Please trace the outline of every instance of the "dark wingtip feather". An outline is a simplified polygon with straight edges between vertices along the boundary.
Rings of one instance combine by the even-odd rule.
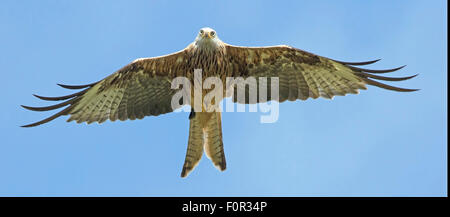
[[[68,107],[61,111],[47,118],[37,122],[26,125],[20,126],[25,128],[37,126],[48,122],[55,119],[56,118],[62,115],[66,115],[67,111],[69,111],[70,108],[71,110],[71,106]]]
[[[34,107],[22,105],[21,106],[26,109],[33,111],[47,111],[57,109],[72,103],[76,98],[69,100],[61,103],[50,106],[42,107]]]
[[[59,97],[48,97],[42,96],[35,94],[31,94],[34,96],[42,100],[51,101],[56,101],[68,99],[73,97],[73,93],[72,95],[63,96]]]
[[[50,101],[57,101],[69,99],[83,94],[89,89],[85,89],[85,90],[78,92],[76,92],[76,93],[64,96],[56,97],[50,97],[40,96],[36,94],[34,94],[32,95],[40,99]]]
[[[378,59],[369,61],[361,62],[350,62],[338,61],[334,60],[337,62],[345,65],[367,65],[372,64],[381,60],[382,59]]]
[[[411,75],[413,76],[401,77],[388,77],[375,75],[367,73],[361,72],[357,72],[357,75],[367,78],[367,77],[379,80],[392,81],[401,81],[411,79],[417,76],[419,74]]]
[[[39,107],[34,107],[22,105],[20,106],[28,110],[35,111],[41,111],[39,109],[41,108]]]
[[[407,65],[404,65],[396,68],[380,70],[376,70],[360,68],[359,67],[347,66],[349,67],[353,70],[360,72],[363,71],[363,72],[378,73],[387,73],[396,71],[401,69],[405,67]]]
[[[28,110],[35,111],[46,111],[48,110],[43,110],[43,107],[33,107],[29,106],[21,105],[22,107]]]
[[[19,127],[27,128],[37,126],[36,124],[37,122],[35,123],[29,124],[27,125],[23,125]],[[39,125],[39,124],[38,123],[38,125]]]
[[[73,85],[57,84],[57,85],[67,89],[81,89],[85,88],[90,87],[98,83],[99,82],[94,82],[94,83],[83,85]]]
[[[379,87],[384,89],[396,91],[401,92],[411,92],[421,90],[419,89],[409,89],[403,88],[392,86],[382,83],[372,80],[368,78],[363,78],[363,79],[367,84]]]
[[[73,108],[73,104],[80,100],[80,96],[90,89],[90,88],[101,81],[98,81],[93,83],[84,85],[73,85],[57,84],[63,88],[72,89],[78,89],[89,88],[66,96],[54,97],[49,97],[41,96],[34,94],[32,95],[38,98],[44,100],[52,101],[67,100],[61,103],[50,106],[42,107],[33,107],[29,106],[21,105],[24,109],[35,111],[47,111],[60,108],[65,106],[70,105],[56,114],[45,119],[31,124],[20,126],[23,127],[32,127],[40,125],[48,122],[62,115],[67,115],[69,111]]]

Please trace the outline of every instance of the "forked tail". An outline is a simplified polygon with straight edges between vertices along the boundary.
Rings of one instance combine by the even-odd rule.
[[[188,146],[185,160],[182,172],[180,177],[186,177],[198,164],[203,154],[203,149],[210,160],[211,159],[216,168],[222,171],[226,169],[226,163],[223,146],[221,122],[221,112],[213,112],[209,113],[205,112],[198,112],[196,113],[191,113],[190,118],[190,124]]]

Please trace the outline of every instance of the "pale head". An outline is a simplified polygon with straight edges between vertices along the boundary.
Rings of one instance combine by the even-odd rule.
[[[219,47],[221,44],[222,46],[222,41],[218,38],[217,33],[214,29],[207,27],[205,27],[200,29],[198,34],[194,42],[195,42],[195,45],[202,49],[213,49]]]
[[[212,39],[217,38],[217,34],[216,31],[211,28],[207,27],[204,27],[199,30],[198,38],[208,39]]]

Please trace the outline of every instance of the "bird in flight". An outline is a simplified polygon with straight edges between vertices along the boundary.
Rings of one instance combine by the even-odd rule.
[[[67,121],[85,122],[89,124],[95,122],[102,123],[108,120],[117,121],[141,119],[147,116],[156,116],[174,111],[180,107],[173,107],[171,101],[177,90],[171,88],[171,81],[177,77],[185,77],[194,84],[194,69],[201,69],[202,78],[215,77],[225,81],[227,77],[235,78],[240,77],[245,78],[276,77],[279,81],[278,97],[268,97],[267,101],[274,99],[280,102],[302,100],[321,97],[330,99],[337,95],[343,96],[350,93],[357,94],[360,89],[367,89],[365,85],[370,85],[393,91],[404,92],[416,91],[418,89],[408,89],[391,86],[377,81],[400,81],[410,79],[418,75],[403,77],[386,77],[378,74],[396,71],[404,67],[381,70],[366,69],[357,66],[372,64],[379,60],[360,62],[343,62],[324,57],[286,45],[261,47],[251,47],[235,46],[222,42],[219,38],[216,31],[207,27],[201,29],[194,41],[183,50],[163,56],[137,59],[100,81],[83,85],[71,85],[57,84],[61,87],[80,91],[69,95],[57,97],[49,97],[33,95],[40,99],[48,101],[63,101],[54,105],[43,107],[21,106],[26,109],[34,111],[47,111],[65,107],[64,109],[45,119],[22,127],[34,127],[48,122],[58,117],[66,115],[70,116]],[[217,168],[221,171],[226,170],[226,163],[223,145],[221,122],[221,113],[217,110],[210,112],[203,108],[199,110],[192,110],[189,116],[190,123],[188,143],[185,160],[180,177],[185,177],[196,167],[204,152]],[[233,102],[248,104],[249,100],[239,100],[233,97]],[[257,85],[267,85],[258,81]],[[202,97],[208,92],[202,91]],[[255,103],[263,102],[259,98]],[[184,104],[192,104],[192,100]]]

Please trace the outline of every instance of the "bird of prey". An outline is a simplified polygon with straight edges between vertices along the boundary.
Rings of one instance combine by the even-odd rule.
[[[279,81],[279,94],[277,98],[278,102],[301,100],[321,97],[329,99],[336,95],[357,94],[360,89],[366,89],[367,84],[394,91],[407,92],[418,90],[395,87],[382,83],[375,80],[392,81],[400,81],[412,78],[416,75],[405,77],[385,77],[377,74],[396,71],[404,67],[381,70],[365,69],[358,66],[371,64],[379,60],[360,62],[343,62],[321,56],[286,45],[261,47],[251,47],[235,46],[222,42],[219,38],[216,31],[210,28],[202,28],[193,42],[183,50],[163,56],[137,59],[100,81],[84,85],[71,85],[57,84],[64,88],[81,90],[69,95],[57,97],[48,97],[33,95],[40,99],[50,101],[64,101],[55,105],[43,107],[22,106],[26,109],[34,111],[47,111],[65,107],[64,109],[45,119],[22,127],[34,127],[48,122],[60,116],[67,115],[71,117],[66,121],[86,122],[91,123],[95,122],[102,123],[107,120],[117,121],[141,119],[147,116],[156,116],[174,111],[171,105],[171,100],[177,90],[171,88],[171,80],[176,77],[183,76],[193,83],[194,69],[202,69],[203,78],[212,77],[217,77],[224,81],[226,77],[240,77],[244,78],[253,77],[277,77]],[[204,152],[221,172],[226,169],[226,163],[223,145],[220,111],[209,112],[202,109],[201,111],[191,111],[188,144],[185,160],[180,177],[185,177],[196,167]],[[247,101],[238,101],[233,98],[233,102],[242,103],[250,103]]]

